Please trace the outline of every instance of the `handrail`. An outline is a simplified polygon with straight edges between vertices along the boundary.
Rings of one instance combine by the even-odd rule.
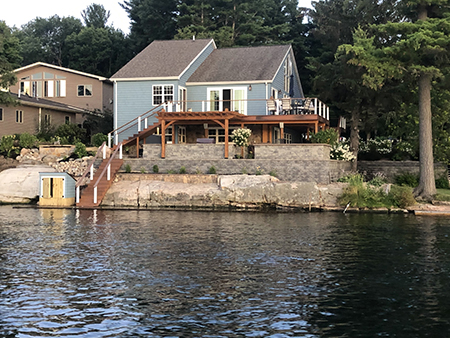
[[[85,171],[82,175],[77,181],[76,186],[77,187],[81,185],[83,180],[86,176],[89,171],[90,173],[90,169],[94,164],[96,160],[99,156],[100,150],[101,152],[106,145],[106,140],[97,150],[97,151],[94,157],[92,158]]]
[[[80,187],[84,181],[84,180],[89,172],[91,181],[93,178],[93,167],[95,162],[99,156],[99,155],[102,150],[104,159],[105,158],[106,142],[106,141],[102,143],[102,144],[97,150],[97,151],[94,157],[92,158],[83,174],[82,175],[77,181],[75,186],[76,188],[76,203],[78,203],[80,198]]]
[[[93,187],[94,187],[94,204],[98,203],[97,202],[97,187],[100,181],[103,177],[105,173],[106,170],[107,172],[107,179],[109,182],[110,178],[110,173],[111,163],[119,150],[119,159],[122,159],[122,143],[121,141],[117,148],[115,148],[108,161],[106,165],[103,169],[95,183]]]
[[[209,111],[210,103],[213,102],[231,102],[229,103],[238,102],[266,102],[273,99],[272,97],[268,99],[253,99],[207,100],[189,100],[164,102],[127,122],[123,125],[115,129],[108,133],[108,147],[111,147],[111,143],[112,135],[114,135],[114,142],[117,146],[119,140],[118,135],[137,125],[137,132],[141,132],[142,123],[144,120],[145,125],[144,129],[147,128],[147,119],[155,115],[163,109],[168,112],[177,111],[183,107],[186,107],[187,103],[200,103],[200,111]],[[308,107],[311,114],[318,115],[328,120],[329,120],[329,108],[327,105],[317,98],[307,98],[304,97],[300,98],[287,98],[293,101],[301,104],[297,107],[304,107],[305,101],[312,106]],[[268,111],[266,105],[266,114]],[[274,100],[282,100],[282,98]]]

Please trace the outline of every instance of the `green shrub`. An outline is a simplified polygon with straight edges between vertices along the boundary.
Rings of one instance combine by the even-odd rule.
[[[449,181],[447,177],[443,176],[444,177],[437,178],[435,181],[435,185],[437,189],[449,189]]]
[[[419,182],[419,176],[411,173],[402,173],[402,174],[395,176],[395,182],[397,185],[404,186],[413,187],[413,188],[418,186]]]
[[[32,148],[36,146],[38,142],[37,138],[35,136],[28,133],[22,133],[19,138],[19,146],[22,148],[28,148],[28,149]]]
[[[127,173],[131,173],[131,168],[130,164],[126,164],[125,167],[125,172]]]
[[[86,146],[82,143],[81,142],[77,142],[75,145],[74,154],[78,157],[76,158],[81,158],[85,156],[87,156]]]
[[[140,171],[143,175],[144,173],[145,175],[146,171],[145,167],[141,167]]]
[[[262,175],[264,172],[264,170],[259,167],[261,166],[257,166],[255,173],[255,175]]]
[[[277,173],[276,170],[273,170],[269,172],[269,175],[275,177],[277,177]]]
[[[338,142],[339,136],[338,132],[334,129],[329,129],[320,131],[315,134],[311,135],[311,142],[314,143],[321,143],[333,145],[334,144]]]
[[[156,165],[153,165],[152,169],[153,173],[158,173],[159,172],[159,168],[158,165],[154,164]]]
[[[96,147],[100,147],[103,143],[108,141],[108,136],[102,133],[98,133],[92,136],[92,145]]]
[[[399,186],[393,185],[390,190],[389,194],[388,194],[393,206],[401,208],[405,208],[409,206],[414,205],[416,202],[413,195],[413,190],[411,187],[405,186]]]
[[[80,141],[83,141],[85,138],[86,131],[78,126],[77,124],[73,123],[69,123],[67,124],[63,124],[58,127],[55,132],[55,136],[57,136],[61,138],[61,142],[66,142],[74,144]]]
[[[20,150],[19,148],[15,146],[16,136],[14,135],[4,135],[1,140],[0,143],[0,152],[8,157],[15,157],[19,154]]]
[[[183,166],[182,166],[179,171],[180,174],[186,174],[186,168]]]
[[[210,175],[211,174],[216,174],[217,172],[216,168],[214,167],[216,166],[211,166],[208,171]]]
[[[174,170],[168,170],[168,172],[166,173],[170,174],[174,174],[177,172]]]
[[[245,175],[246,174],[248,174],[248,169],[247,171],[246,167],[243,167],[241,171],[241,173]]]
[[[385,178],[378,176],[376,176],[371,180],[367,183],[372,186],[379,187],[386,183],[387,182]]]

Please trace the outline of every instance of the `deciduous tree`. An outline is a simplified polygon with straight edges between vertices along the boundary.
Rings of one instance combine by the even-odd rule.
[[[11,32],[11,30],[4,21],[0,21],[0,88],[7,89],[12,85],[14,85],[17,81],[16,77],[13,70],[19,66],[20,59],[21,59],[19,51],[19,41]],[[7,104],[15,102],[10,95],[2,90],[0,90],[0,104]]]

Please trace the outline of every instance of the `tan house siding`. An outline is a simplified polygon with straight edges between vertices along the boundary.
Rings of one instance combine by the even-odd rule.
[[[37,65],[29,68],[25,67],[16,71],[16,75],[18,79],[18,83],[10,87],[10,91],[14,93],[18,93],[22,82],[24,83],[24,89],[26,89],[30,96],[36,96],[73,106],[92,111],[97,110],[103,111],[106,108],[110,107],[104,104],[107,102],[105,96],[112,97],[113,92],[112,85],[109,81],[96,78],[95,76],[89,76],[77,73],[70,70],[65,70],[60,67],[55,68],[43,65]],[[78,86],[80,85],[92,87],[92,95],[88,96],[82,96],[78,95]],[[56,81],[65,81],[65,96],[60,91],[60,96],[56,96]],[[45,93],[46,86],[45,81],[52,82],[53,94]],[[33,82],[36,83],[33,88]]]
[[[39,130],[39,120],[44,121],[45,115],[49,115],[51,125],[56,127],[65,123],[66,116],[70,117],[70,122],[74,122],[77,114],[68,112],[63,112],[51,109],[44,108],[23,106],[8,106],[10,107],[0,106],[0,109],[3,109],[3,118],[0,122],[0,136],[25,133],[36,134]],[[20,123],[16,122],[16,111],[22,111],[22,122]]]

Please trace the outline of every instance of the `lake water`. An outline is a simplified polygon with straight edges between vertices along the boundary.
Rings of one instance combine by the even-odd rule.
[[[186,212],[180,211],[118,211],[13,209],[9,206],[0,206],[0,337],[341,337],[450,337],[450,219],[404,215],[321,213]]]

